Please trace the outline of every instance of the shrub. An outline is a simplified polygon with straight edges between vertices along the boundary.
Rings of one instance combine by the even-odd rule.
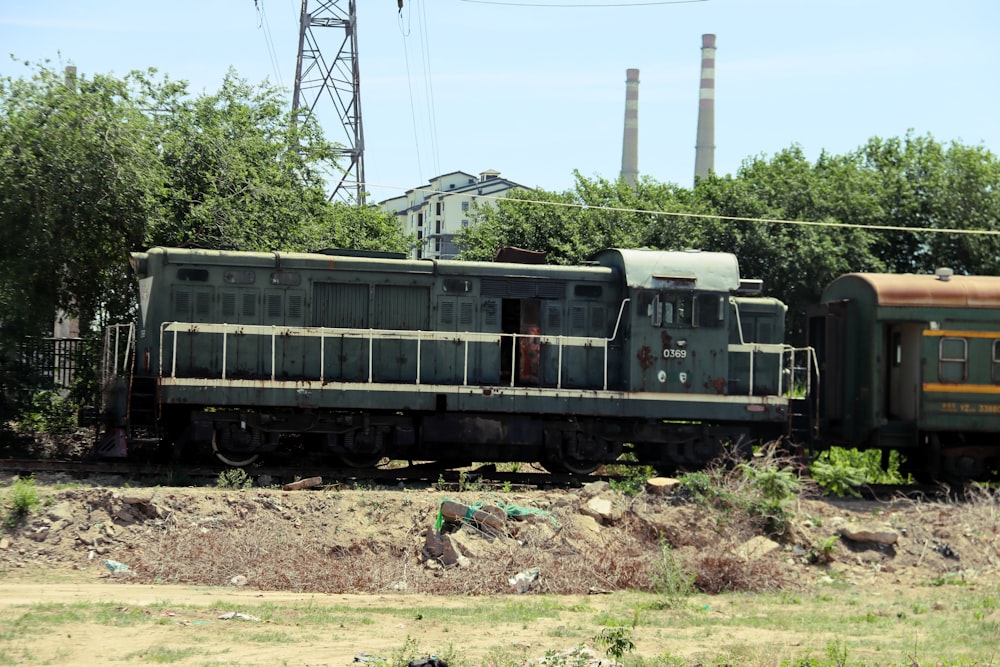
[[[219,473],[216,483],[217,488],[247,489],[253,486],[253,479],[243,468],[230,468]]]
[[[695,586],[696,574],[692,568],[682,560],[665,540],[661,540],[659,557],[653,565],[650,584],[653,591],[664,598],[664,606],[671,607],[677,607],[688,597],[695,592]]]
[[[40,503],[38,492],[35,486],[35,480],[31,477],[17,479],[11,487],[6,499],[7,513],[4,524],[10,529],[17,528]]]

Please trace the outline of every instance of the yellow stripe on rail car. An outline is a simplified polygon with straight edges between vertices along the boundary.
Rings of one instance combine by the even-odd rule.
[[[922,385],[924,392],[953,393],[986,394],[1000,394],[1000,385],[988,384],[958,384],[927,382]]]
[[[923,336],[928,337],[954,337],[977,338],[991,338],[1000,339],[1000,332],[996,331],[981,331],[959,330],[931,330],[929,329],[922,332]]]

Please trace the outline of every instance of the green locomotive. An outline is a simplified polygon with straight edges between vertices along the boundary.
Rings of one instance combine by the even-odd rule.
[[[108,330],[104,367],[105,384],[103,454],[121,455],[140,442],[165,443],[181,455],[209,451],[229,465],[248,465],[263,453],[282,451],[290,437],[349,466],[366,467],[386,458],[457,465],[474,461],[540,461],[550,469],[585,474],[631,450],[640,461],[666,469],[700,467],[719,454],[724,444],[776,438],[790,429],[793,377],[811,357],[783,344],[785,305],[759,296],[759,282],[741,280],[736,257],[725,253],[609,249],[581,267],[517,263],[411,260],[374,253],[255,253],[155,248],[131,257],[139,284],[140,311],[137,323]]]

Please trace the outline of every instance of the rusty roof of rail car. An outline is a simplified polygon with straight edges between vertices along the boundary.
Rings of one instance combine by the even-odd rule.
[[[824,301],[849,296],[852,290],[856,291],[858,282],[867,285],[875,299],[876,304],[883,306],[995,307],[1000,308],[1000,276],[976,276],[952,275],[945,281],[936,275],[853,273],[841,276],[833,281],[824,292]]]

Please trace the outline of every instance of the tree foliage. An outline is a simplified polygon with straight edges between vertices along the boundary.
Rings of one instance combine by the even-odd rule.
[[[121,76],[68,77],[44,64],[30,65],[30,78],[0,78],[0,303],[5,331],[16,336],[48,332],[56,307],[80,316],[83,321],[127,319],[133,299],[126,253],[157,245],[267,251],[301,251],[331,246],[401,250],[409,246],[391,217],[378,211],[329,203],[321,174],[333,163],[334,147],[310,118],[294,120],[279,89],[266,84],[254,87],[230,71],[216,92],[190,96],[185,83],[158,76],[154,69]]]
[[[136,305],[132,278],[127,261],[128,253],[157,245],[264,251],[302,251],[330,247],[405,250],[410,246],[391,216],[371,207],[361,208],[328,202],[322,174],[335,168],[334,148],[311,118],[294,119],[279,90],[267,84],[252,86],[230,71],[216,92],[190,96],[186,83],[159,76],[154,69],[120,76],[71,76],[46,64],[25,63],[29,75],[20,78],[0,77],[0,425],[31,396],[22,389],[31,385],[16,346],[24,337],[49,335],[57,309],[79,317],[84,337],[106,323],[129,321]]]
[[[770,157],[749,157],[734,176],[709,175],[689,190],[643,178],[633,190],[622,182],[583,178],[578,172],[572,192],[524,191],[476,211],[477,222],[460,239],[466,258],[490,259],[498,247],[509,245],[548,252],[550,261],[562,263],[586,260],[597,250],[612,246],[669,249],[695,248],[736,253],[744,276],[764,279],[766,292],[790,305],[789,333],[801,341],[806,306],[819,300],[824,285],[846,272],[929,272],[946,264],[961,273],[996,274],[1000,268],[1000,237],[962,234],[953,230],[1000,230],[1000,163],[989,150],[910,135],[900,139],[871,139],[856,151],[840,156],[824,153],[813,163],[795,145]]]

